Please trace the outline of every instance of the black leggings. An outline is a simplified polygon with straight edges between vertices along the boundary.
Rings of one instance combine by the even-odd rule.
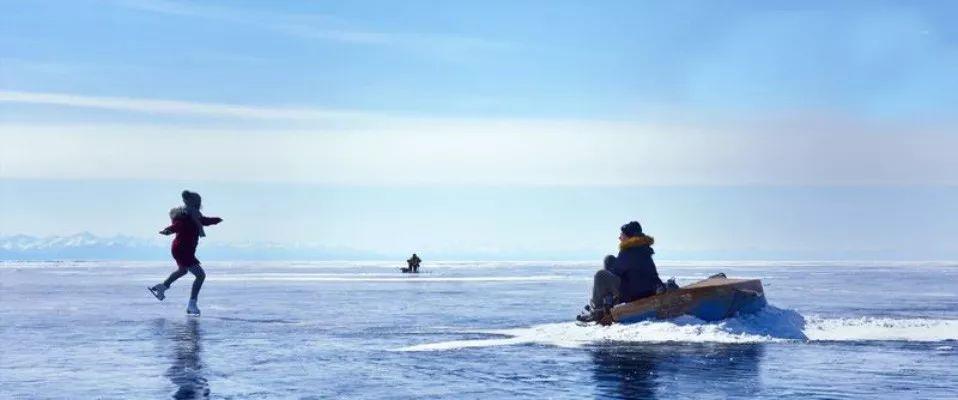
[[[187,268],[189,272],[193,274],[195,278],[192,286],[190,299],[195,300],[197,299],[200,290],[206,277],[205,272],[199,264]],[[162,283],[168,288],[178,279],[186,274],[186,270],[178,269],[176,271],[172,272],[168,278]]]

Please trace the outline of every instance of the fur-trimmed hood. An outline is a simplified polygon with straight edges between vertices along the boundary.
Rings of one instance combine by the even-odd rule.
[[[171,220],[175,220],[174,219],[187,217],[189,214],[185,207],[180,206],[182,207],[178,207],[172,208],[169,212],[169,216]]]
[[[171,220],[174,220],[180,218],[184,218],[188,219],[194,223],[198,230],[198,237],[205,237],[205,231],[201,221],[202,215],[198,209],[182,206],[171,209],[169,213]]]
[[[620,242],[620,250],[625,250],[629,248],[648,246],[654,245],[654,238],[645,234],[641,234],[641,235],[630,237]]]

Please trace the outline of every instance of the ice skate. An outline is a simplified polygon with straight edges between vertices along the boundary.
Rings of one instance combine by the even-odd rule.
[[[165,291],[169,288],[162,283],[147,288],[158,300],[163,301],[165,298]]]
[[[201,313],[197,305],[197,301],[195,299],[191,299],[188,304],[187,313],[189,315],[195,316],[199,316]]]

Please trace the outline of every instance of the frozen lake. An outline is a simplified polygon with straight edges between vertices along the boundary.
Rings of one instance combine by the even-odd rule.
[[[0,263],[0,398],[46,399],[223,398],[724,398],[937,398],[958,398],[958,268],[952,264],[918,263],[659,263],[663,278],[675,276],[682,285],[721,271],[732,277],[762,278],[771,307],[758,315],[709,324],[689,318],[611,327],[579,327],[571,321],[587,299],[597,261],[589,263],[549,262],[424,262],[420,276],[400,275],[397,263],[357,262],[206,262],[208,278],[200,299],[201,318],[184,315],[192,276],[183,277],[159,303],[144,288],[163,279],[172,269],[171,264],[106,262]]]

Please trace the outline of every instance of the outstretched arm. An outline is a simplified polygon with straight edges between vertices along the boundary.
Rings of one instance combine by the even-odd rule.
[[[159,233],[165,235],[170,235],[182,231],[183,227],[184,221],[183,219],[175,219],[172,224],[160,231]]]
[[[176,232],[177,230],[177,224],[174,220],[174,223],[168,226],[159,232],[160,234],[165,235],[170,235]]]
[[[214,225],[219,223],[223,221],[223,219],[218,217],[206,217],[204,216],[200,218],[200,222],[205,226]]]

